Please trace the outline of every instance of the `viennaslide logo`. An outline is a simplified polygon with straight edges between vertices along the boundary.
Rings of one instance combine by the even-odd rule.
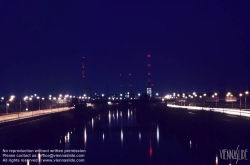
[[[220,158],[223,160],[236,160],[236,164],[239,162],[237,161],[244,160],[248,160],[247,158],[247,154],[248,150],[246,149],[239,149],[239,144],[238,147],[235,149],[223,149],[219,150],[220,154]]]

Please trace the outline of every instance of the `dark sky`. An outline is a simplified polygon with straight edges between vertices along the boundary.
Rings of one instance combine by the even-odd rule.
[[[210,0],[206,1],[196,0],[164,0],[160,1],[154,0],[148,1],[136,0],[130,1],[126,0],[88,0],[33,1],[23,0],[1,0],[0,5],[0,55],[1,59],[0,70],[0,95],[8,95],[13,93],[19,95],[38,93],[44,95],[66,93],[80,94],[82,86],[81,71],[81,57],[85,55],[86,79],[87,86],[93,88],[93,92],[105,93],[108,84],[110,93],[116,93],[120,92],[119,82],[120,84],[119,73],[124,74],[124,86],[128,89],[128,73],[132,73],[133,91],[142,93],[146,91],[147,75],[147,53],[152,55],[152,81],[155,86],[154,91],[163,94],[167,92],[180,92],[234,90],[244,90],[249,89],[250,79],[250,0]]]

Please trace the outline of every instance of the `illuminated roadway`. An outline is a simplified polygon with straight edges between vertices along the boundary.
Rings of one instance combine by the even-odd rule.
[[[17,120],[21,119],[34,117],[48,114],[61,112],[71,110],[75,107],[67,107],[65,108],[61,108],[47,109],[31,111],[27,111],[18,113],[13,113],[6,115],[4,115],[0,116],[0,123],[1,123]]]
[[[168,107],[177,108],[182,108],[192,110],[203,110],[217,112],[225,113],[226,114],[239,116],[250,117],[250,113],[249,109],[245,110],[244,108],[244,110],[229,108],[216,108],[204,107],[188,106],[183,106],[175,105],[167,104]]]

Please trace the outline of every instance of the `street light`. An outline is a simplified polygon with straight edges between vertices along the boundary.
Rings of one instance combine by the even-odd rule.
[[[8,114],[8,109],[9,105],[8,101],[10,102],[12,102],[14,100],[15,96],[13,95],[11,95],[9,99],[9,100],[6,98],[6,114]]]
[[[19,119],[19,113],[21,112],[22,104],[21,105],[22,101],[21,99],[19,102],[20,103],[19,108],[18,117]]]
[[[245,111],[246,109],[246,97],[249,93],[247,90],[245,93]]]
[[[52,112],[52,98],[50,96],[49,99],[51,101],[50,104],[50,108]]]
[[[40,109],[40,97],[37,97],[37,98],[39,102],[39,111]]]
[[[241,93],[239,94],[240,98],[240,111],[241,109],[241,100],[242,94]]]
[[[230,93],[228,93],[231,98],[234,96],[229,92]],[[233,100],[232,102],[232,109],[233,107]]]
[[[8,114],[8,112],[9,102],[8,104],[6,100],[6,114]]]
[[[52,113],[53,105],[53,101],[52,101],[51,105],[52,103],[52,107],[51,111]],[[56,99],[56,97],[53,97],[53,100],[57,100]]]
[[[43,108],[43,112],[44,114],[44,109],[46,109],[46,105],[47,101],[45,104],[45,108]],[[44,100],[44,97],[42,97],[42,100]]]
[[[28,111],[28,96],[25,96],[24,99],[25,102],[26,100],[26,111]]]
[[[30,97],[29,100],[32,101],[32,117],[33,115],[33,104],[32,97]]]

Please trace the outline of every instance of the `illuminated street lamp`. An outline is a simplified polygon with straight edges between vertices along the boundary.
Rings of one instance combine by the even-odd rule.
[[[227,95],[229,97],[233,97],[233,93],[232,95],[229,91]],[[232,109],[233,107],[233,100],[232,102]]]
[[[11,95],[9,101],[6,97],[6,114],[8,114],[8,109],[9,105],[8,101],[11,102],[14,100],[15,96],[13,95]]]
[[[45,108],[44,108],[43,107],[43,112],[44,114],[44,109],[47,109],[46,108],[47,104],[47,100],[46,102],[45,104]],[[46,98],[42,97],[42,101],[43,100]]]
[[[24,96],[24,101],[26,101],[26,111],[28,111],[28,96],[26,96],[25,98]]]
[[[239,94],[240,98],[240,111],[241,109],[241,100],[242,94],[241,93]]]
[[[8,112],[9,102],[8,104],[6,100],[6,114],[8,114]]]
[[[39,111],[40,109],[40,97],[37,97],[37,98],[39,102]]]
[[[205,101],[206,97],[206,93],[203,94],[204,97],[203,101],[204,99],[204,106],[205,108],[205,103],[206,99]]]
[[[29,100],[32,101],[32,117],[33,115],[33,104],[32,97],[30,97]]]
[[[52,98],[50,96],[49,98],[50,102],[51,100],[50,107],[52,113]]]
[[[249,93],[247,90],[245,93],[245,110],[246,108],[246,97]]]

